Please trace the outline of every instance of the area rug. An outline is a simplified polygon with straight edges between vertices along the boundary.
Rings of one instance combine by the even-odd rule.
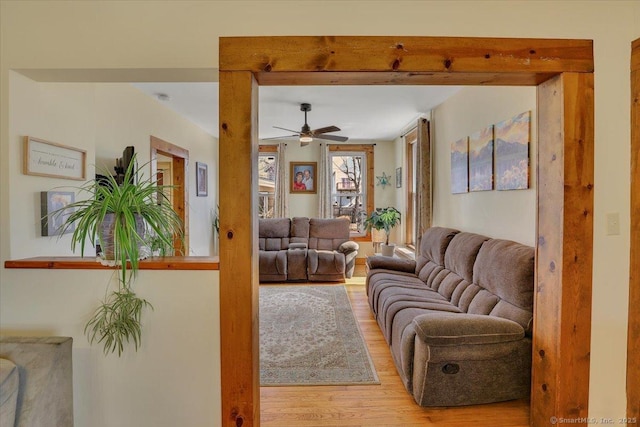
[[[290,286],[264,285],[260,288],[260,378],[262,386],[311,385],[338,385],[379,384],[378,377],[355,318],[344,286],[327,285],[323,286]]]

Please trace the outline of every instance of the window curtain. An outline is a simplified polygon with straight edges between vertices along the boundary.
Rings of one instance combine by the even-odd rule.
[[[275,193],[275,198],[274,217],[288,217],[288,195],[287,186],[289,178],[289,173],[285,161],[286,148],[287,144],[281,142],[278,146],[277,155],[277,173]]]
[[[331,174],[329,171],[329,149],[328,144],[320,144],[320,152],[318,170],[318,218],[332,218],[331,193]]]
[[[423,234],[432,224],[432,194],[431,187],[432,173],[431,171],[432,159],[430,139],[430,122],[425,118],[419,118],[418,123],[417,144],[418,144],[416,168],[416,193],[417,201],[416,224],[417,239],[416,246],[416,254],[420,254],[420,248],[421,238]]]

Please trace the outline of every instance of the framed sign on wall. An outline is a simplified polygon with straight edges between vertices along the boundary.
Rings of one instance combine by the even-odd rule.
[[[23,174],[31,175],[78,180],[86,180],[86,151],[60,144],[28,136],[24,136],[24,153]]]

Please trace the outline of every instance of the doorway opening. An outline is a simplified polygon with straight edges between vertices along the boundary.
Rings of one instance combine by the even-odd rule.
[[[257,231],[256,162],[258,146],[257,129],[258,85],[292,85],[331,84],[354,85],[396,84],[512,85],[538,86],[538,163],[536,268],[531,416],[531,425],[546,425],[551,417],[585,419],[588,415],[589,381],[575,381],[589,377],[593,238],[593,170],[594,156],[593,43],[589,40],[513,39],[412,37],[231,37],[220,39],[220,158],[225,159],[220,166],[221,183],[220,188],[221,248],[220,263],[222,422],[224,426],[259,426],[259,384]]]
[[[151,176],[162,180],[162,185],[172,186],[171,193],[169,198],[174,209],[182,221],[183,225],[183,239],[175,238],[173,248],[176,255],[188,256],[189,240],[188,232],[189,228],[188,217],[188,195],[187,168],[189,160],[189,151],[176,145],[153,136],[150,136],[150,158]]]

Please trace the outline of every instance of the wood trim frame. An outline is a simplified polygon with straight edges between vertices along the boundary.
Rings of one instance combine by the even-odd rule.
[[[189,199],[188,174],[189,151],[183,148],[161,139],[154,136],[150,136],[150,158],[151,176],[155,177],[157,173],[157,160],[158,152],[172,158],[173,182],[182,187],[183,191],[175,191],[173,194],[173,207],[183,223],[184,228],[183,233],[183,239],[176,238],[174,241],[174,249],[176,254],[188,255],[189,241],[189,213],[188,209]]]
[[[588,414],[590,326],[592,271],[594,103],[593,98],[593,43],[589,40],[515,39],[426,37],[313,37],[220,37],[220,157],[227,160],[221,164],[220,204],[222,237],[220,255],[222,406],[222,426],[259,427],[258,283],[256,223],[257,103],[257,85],[358,84],[538,85],[539,149],[535,308],[533,371],[531,403],[531,425],[548,425],[550,417],[583,418],[585,426]]]
[[[629,312],[627,355],[627,376],[626,380],[627,392],[627,418],[640,419],[640,365],[638,361],[640,357],[640,312],[637,308],[640,304],[640,38],[632,42],[631,65],[631,165],[630,238]]]

